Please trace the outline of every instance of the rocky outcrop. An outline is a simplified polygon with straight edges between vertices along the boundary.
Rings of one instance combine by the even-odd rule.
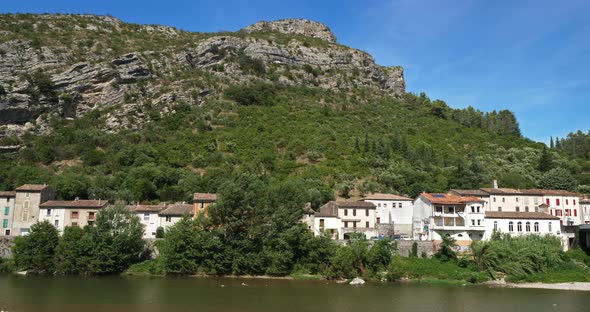
[[[336,37],[330,29],[325,24],[318,22],[302,19],[281,19],[283,20],[271,21],[273,22],[264,21],[258,22],[241,30],[248,33],[255,32],[263,32],[274,31],[289,34],[296,34],[321,39],[332,43],[336,43]]]
[[[406,92],[402,67],[380,67],[368,53],[337,44],[336,38],[330,29],[322,23],[300,19],[288,19],[271,22],[260,22],[245,28],[239,32],[212,36],[195,36],[170,27],[149,25],[128,25],[115,18],[104,16],[74,15],[51,15],[47,14],[25,19],[34,28],[43,27],[50,38],[64,38],[63,33],[74,30],[78,35],[87,33],[93,37],[103,33],[102,41],[72,42],[68,46],[67,41],[44,45],[36,39],[18,32],[0,31],[0,136],[35,131],[42,132],[51,131],[49,117],[76,118],[96,109],[117,106],[106,113],[104,130],[139,129],[153,116],[154,106],[163,114],[174,111],[174,106],[180,102],[195,105],[205,105],[209,98],[216,97],[229,85],[257,81],[308,86],[344,91],[359,87],[368,88],[380,93],[398,96]],[[126,48],[111,46],[110,36],[121,36],[126,32],[135,34],[130,38],[149,41],[153,51],[115,52]],[[46,78],[36,82],[32,75],[41,71]],[[158,38],[157,44],[151,44],[154,37]],[[11,17],[11,23],[22,22]],[[277,34],[295,34],[289,37]],[[177,43],[173,48],[168,43]],[[309,41],[305,37],[316,38]],[[146,46],[141,42],[138,47]]]

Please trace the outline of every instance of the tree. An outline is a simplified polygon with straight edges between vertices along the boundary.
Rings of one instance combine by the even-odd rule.
[[[443,235],[442,239],[442,243],[439,245],[439,249],[435,256],[440,259],[444,261],[453,260],[457,259],[457,254],[455,250],[456,245],[456,241],[452,236],[448,235]]]
[[[164,268],[167,274],[179,274],[186,275],[195,273],[198,267],[197,263],[198,237],[198,230],[195,221],[188,216],[184,216],[181,220],[169,228],[161,245],[161,254],[164,260]]]
[[[554,149],[555,146],[554,143],[552,135],[550,138],[550,149]]]
[[[570,172],[565,169],[561,168],[554,168],[543,174],[538,184],[540,188],[549,189],[564,190],[575,191],[577,184],[577,182]]]
[[[94,248],[91,238],[87,231],[77,226],[66,227],[57,247],[56,256],[56,272],[60,274],[88,274],[88,263],[90,263],[92,256],[92,251]]]
[[[541,152],[541,156],[540,157],[538,166],[538,170],[542,172],[546,172],[552,169],[553,165],[553,161],[551,153],[549,151],[546,146],[544,146]]]
[[[18,269],[33,273],[46,274],[52,274],[55,270],[55,254],[59,239],[58,232],[56,228],[47,221],[44,221],[33,224],[29,235],[15,238],[15,243],[13,249],[15,264]]]
[[[124,203],[119,202],[114,205],[103,209],[97,214],[95,225],[91,227],[87,227],[93,248],[91,254],[91,259],[88,264],[90,273],[95,274],[113,274],[122,272],[131,265],[141,260],[144,252],[143,229],[139,219],[136,215],[132,215],[126,208]]]

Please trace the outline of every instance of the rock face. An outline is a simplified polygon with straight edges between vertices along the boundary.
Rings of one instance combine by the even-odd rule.
[[[0,15],[0,137],[14,134],[19,135],[27,131],[46,132],[51,131],[49,120],[53,117],[62,118],[76,118],[93,110],[113,107],[103,116],[106,121],[105,130],[139,129],[154,116],[153,111],[163,114],[174,111],[176,103],[205,105],[212,99],[220,97],[226,86],[256,81],[318,87],[336,91],[346,91],[355,88],[367,88],[385,95],[398,96],[406,92],[402,66],[386,67],[377,65],[369,53],[336,44],[336,38],[329,28],[322,23],[300,19],[286,19],[273,22],[259,22],[238,32],[204,36],[163,26],[130,25],[111,17],[86,15],[50,15],[20,16]],[[34,29],[28,34],[20,29]],[[56,39],[39,41],[39,37]],[[67,41],[73,36],[78,39]]]
[[[325,24],[318,22],[302,19],[284,19],[270,22],[264,21],[259,22],[242,29],[242,31],[250,33],[255,32],[263,32],[274,31],[289,34],[296,34],[321,39],[332,43],[336,43],[336,37],[330,29]]]

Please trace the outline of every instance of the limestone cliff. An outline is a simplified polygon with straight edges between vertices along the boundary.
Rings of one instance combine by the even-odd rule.
[[[402,67],[385,67],[378,65],[368,53],[338,44],[332,31],[322,23],[299,19],[288,19],[271,22],[260,22],[236,32],[214,33],[208,34],[187,32],[164,26],[128,24],[110,16],[74,15],[0,15],[0,136],[23,133],[27,131],[46,132],[51,131],[51,118],[75,118],[90,111],[107,108],[107,131],[141,128],[151,117],[142,112],[145,107],[158,107],[162,115],[171,111],[178,102],[206,106],[210,99],[218,98],[228,85],[261,81],[291,85],[306,85],[328,89],[345,91],[360,87],[395,96],[405,93],[405,86]]]

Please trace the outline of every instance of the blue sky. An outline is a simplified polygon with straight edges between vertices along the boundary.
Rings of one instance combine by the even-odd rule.
[[[54,0],[0,0],[0,12],[52,12],[110,14],[128,22],[171,25],[186,30],[207,32],[225,30],[234,31],[260,20],[271,20],[290,17],[308,18],[326,23],[336,35],[340,43],[372,53],[379,65],[404,65],[407,91],[418,93],[424,91],[432,99],[442,99],[453,107],[473,106],[484,111],[507,108],[515,112],[524,135],[534,140],[548,142],[550,136],[562,137],[571,131],[590,130],[590,60],[590,1],[573,0],[561,1],[517,1],[501,0],[489,1],[405,0],[377,1],[321,0],[217,1]]]

